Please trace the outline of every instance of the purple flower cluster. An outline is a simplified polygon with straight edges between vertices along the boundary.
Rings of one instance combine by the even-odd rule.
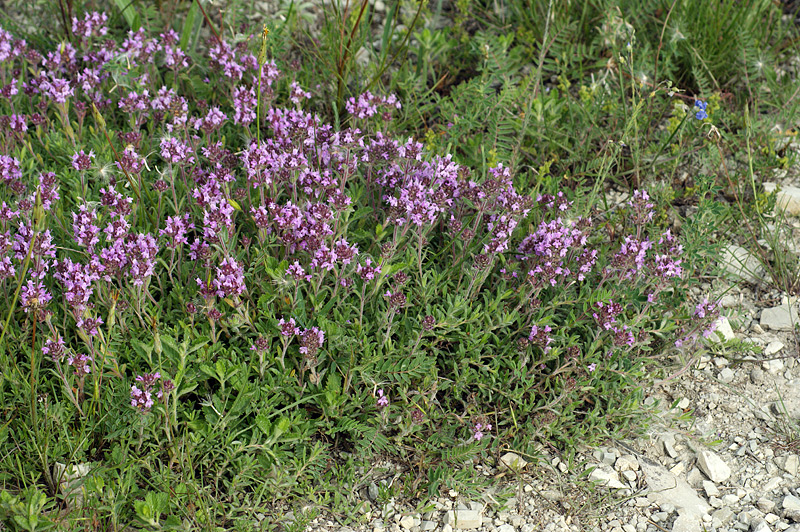
[[[160,236],[167,236],[167,247],[171,249],[176,249],[182,245],[188,245],[187,234],[190,230],[194,229],[194,224],[190,222],[191,217],[188,213],[181,216],[177,215],[167,217],[165,224],[165,228],[160,230]]]
[[[289,337],[300,334],[300,329],[296,325],[294,318],[290,318],[287,322],[285,319],[281,318],[279,321],[279,326],[281,330],[281,335]]]
[[[210,63],[212,67],[221,71],[225,77],[229,78],[235,81],[242,80],[243,76],[248,70],[257,71],[259,67],[255,56],[247,51],[246,43],[242,42],[234,48],[224,41],[215,41],[209,51]]]
[[[552,328],[547,325],[540,327],[537,325],[533,325],[530,333],[528,337],[528,341],[542,349],[546,353],[550,351],[552,339],[550,335]]]
[[[94,152],[91,149],[88,155],[81,149],[80,151],[75,153],[72,158],[72,166],[75,170],[80,171],[85,171],[91,168],[92,160],[94,160],[95,156]]]
[[[389,405],[389,401],[388,396],[385,395],[383,389],[378,389],[376,393],[378,399],[376,403],[379,409],[383,409]]]
[[[82,21],[75,17],[72,18],[72,33],[84,41],[94,38],[102,37],[106,35],[108,30],[105,26],[108,20],[108,16],[104,13],[96,12],[86,12]]]
[[[222,261],[216,269],[216,276],[214,280],[214,285],[217,297],[225,297],[242,294],[245,291],[244,270],[233,258],[229,257]]]
[[[635,226],[640,227],[653,220],[654,214],[654,204],[649,202],[650,198],[646,190],[635,190],[632,198],[628,203],[631,210],[632,220]]]
[[[185,143],[174,137],[165,137],[160,141],[161,156],[169,163],[181,165],[192,165],[195,161],[191,148]]]
[[[493,426],[489,423],[475,422],[473,429],[473,438],[477,441],[479,441],[487,435],[483,431],[490,432]]]
[[[41,281],[35,281],[31,279],[22,288],[20,294],[20,300],[24,310],[26,313],[40,310],[46,306],[52,298],[52,296]]]
[[[255,351],[259,353],[265,353],[269,348],[269,340],[265,337],[260,335],[256,340],[254,344],[250,346],[251,351]]]
[[[310,329],[305,329],[300,335],[300,340],[301,346],[299,351],[302,354],[310,357],[315,355],[319,348],[321,348],[324,342],[324,332],[317,327],[313,327]]]
[[[356,98],[351,97],[346,104],[346,108],[347,112],[360,119],[364,119],[374,116],[380,112],[385,119],[391,118],[391,109],[401,109],[401,104],[397,97],[393,94],[386,96],[380,96],[374,95],[368,91]]]
[[[67,363],[74,368],[74,372],[78,379],[82,379],[91,373],[93,357],[83,354],[76,354],[67,358]]]
[[[599,309],[591,315],[604,330],[610,330],[613,328],[616,321],[616,317],[622,312],[622,305],[614,302],[610,300],[608,303],[598,302],[594,305]]]
[[[295,81],[290,84],[290,99],[294,104],[299,105],[302,101],[302,100],[311,98],[311,93],[303,90],[299,83]]]
[[[42,347],[42,354],[50,356],[54,363],[61,361],[66,354],[66,347],[63,339],[60,335],[56,335],[56,337],[48,337],[45,341]]]
[[[58,289],[92,355],[100,339],[103,322],[95,309],[117,300],[116,324],[131,317],[120,312],[127,300],[119,292],[137,296],[136,315],[144,322],[152,277],[159,274],[157,235],[171,252],[168,279],[194,279],[186,300],[205,300],[214,340],[222,316],[214,298],[226,298],[245,317],[255,316],[246,305],[261,304],[258,282],[246,283],[265,264],[279,260],[285,276],[275,282],[294,291],[294,297],[275,301],[279,312],[296,315],[278,320],[282,367],[288,347],[296,336],[302,361],[299,374],[311,369],[310,383],[320,383],[314,365],[326,339],[320,327],[301,328],[312,320],[297,302],[327,295],[355,298],[352,286],[362,280],[358,327],[373,310],[388,308],[387,344],[395,312],[423,302],[432,315],[445,315],[419,290],[429,277],[425,264],[451,262],[456,268],[474,258],[474,270],[465,269],[469,296],[480,300],[485,283],[509,284],[507,312],[532,329],[518,345],[556,353],[552,329],[563,326],[560,289],[592,290],[592,281],[644,285],[650,301],[681,273],[681,246],[668,230],[657,240],[645,236],[643,227],[654,219],[654,205],[646,191],[635,191],[626,208],[637,233],[625,236],[604,271],[595,271],[599,256],[591,219],[569,217],[572,204],[562,191],[531,199],[515,191],[511,169],[500,163],[476,178],[450,156],[428,156],[416,139],[397,140],[372,129],[402,107],[397,97],[365,93],[346,102],[350,127],[339,131],[302,107],[311,96],[296,80],[287,85],[292,109],[274,107],[274,82],[281,74],[272,60],[261,65],[243,41],[233,45],[216,37],[209,42],[209,100],[188,101],[159,80],[181,87],[179,74],[191,65],[175,31],[169,29],[153,40],[143,30],[130,33],[121,45],[105,41],[107,16],[99,12],[72,19],[75,46],[66,43],[42,58],[0,29],[0,60],[5,72],[0,98],[9,100],[21,91],[37,112],[0,118],[0,126],[16,133],[2,138],[15,149],[31,123],[38,133],[61,124],[73,146],[72,167],[81,176],[81,196],[94,193],[94,170],[103,183],[99,202],[85,197],[68,217],[73,242],[59,242],[58,257],[51,233],[31,224],[34,212],[55,220],[60,198],[57,175],[46,171],[37,176],[11,155],[0,155],[0,182],[10,198],[0,209],[0,280],[16,275],[23,260],[30,256],[29,278],[21,281],[20,306],[30,314],[45,309]],[[636,344],[639,323],[622,324],[630,308],[594,292],[590,314],[577,317],[589,328],[595,323],[606,341],[627,351]],[[173,386],[158,373],[139,375],[131,388],[131,406],[146,414]],[[86,141],[85,116],[103,110],[129,115],[115,123],[111,150]],[[52,330],[41,351],[57,361],[68,355],[64,340]],[[81,380],[94,369],[90,355],[74,355],[68,360]],[[473,439],[480,442],[493,428],[481,417],[471,425]],[[262,362],[272,339],[259,335],[251,347]],[[697,320],[710,319],[717,307],[705,301],[695,309]],[[581,359],[579,349],[567,359],[591,373],[597,365]],[[430,314],[420,321],[419,339],[438,325]],[[379,388],[375,394],[378,409],[389,407],[389,397]],[[558,341],[578,335],[559,328]],[[552,306],[536,315],[540,297]],[[251,125],[262,110],[258,125],[270,131],[253,131]],[[182,263],[184,245],[188,245],[191,264]],[[155,176],[152,154],[163,167]],[[440,323],[442,341],[451,326]],[[189,301],[185,307],[193,314],[198,308]],[[423,409],[411,414],[419,423]],[[137,200],[122,193],[124,186]],[[164,275],[157,285],[164,292]]]
[[[137,376],[135,380],[138,382],[141,388],[135,385],[131,385],[131,406],[139,410],[140,413],[144,414],[148,413],[155,403],[153,399],[153,389],[158,381],[162,378],[160,372],[156,372]],[[164,379],[161,383],[161,389],[155,393],[157,399],[164,399],[169,392],[174,389],[174,385],[170,379]]]

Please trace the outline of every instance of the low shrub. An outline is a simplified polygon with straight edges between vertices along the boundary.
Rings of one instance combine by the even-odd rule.
[[[178,526],[183,519],[225,526],[280,498],[318,493],[320,479],[338,482],[331,459],[351,452],[365,460],[383,453],[412,467],[411,495],[454,481],[450,471],[505,446],[528,447],[534,436],[562,447],[601,436],[604,426],[631,427],[637,422],[639,384],[654,357],[712,332],[716,309],[711,302],[685,308],[686,281],[680,239],[660,226],[656,203],[642,189],[619,207],[600,213],[568,189],[549,188],[498,163],[483,175],[392,131],[392,114],[402,107],[397,97],[367,93],[346,102],[347,124],[337,130],[309,110],[315,96],[267,57],[266,34],[257,53],[245,42],[209,41],[207,58],[186,56],[173,30],[151,39],[143,29],[113,40],[102,12],[73,20],[75,41],[41,53],[0,30],[0,71],[4,129],[0,165],[0,275],[4,293],[0,392],[4,402],[0,436],[0,479],[10,492],[0,505],[4,520],[46,505],[39,491],[67,500],[63,486],[71,464],[85,465],[83,511],[114,526],[134,518],[149,526]]]

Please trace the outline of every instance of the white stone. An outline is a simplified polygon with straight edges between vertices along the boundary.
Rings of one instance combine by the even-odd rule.
[[[776,195],[776,205],[784,211],[787,215],[800,216],[800,188],[792,186],[782,186]],[[776,190],[777,186],[775,183],[764,183],[764,192],[771,193]]]
[[[754,523],[751,527],[751,532],[772,532],[768,524],[765,520],[761,519]]]
[[[401,518],[399,522],[400,526],[407,530],[410,529],[415,526],[415,521],[414,517],[410,515],[406,515]]]
[[[763,493],[768,493],[772,491],[776,488],[782,483],[782,479],[779,477],[774,477],[768,481],[765,485],[763,489]]]
[[[725,481],[731,476],[731,469],[721,458],[711,451],[703,450],[698,454],[698,466],[705,475],[711,480],[716,483],[720,483]]]
[[[615,462],[617,458],[615,454],[612,452],[603,452],[602,455],[601,462],[606,465],[612,466]]]
[[[733,494],[727,494],[722,497],[723,504],[731,506],[739,502],[739,498],[737,495]]]
[[[525,468],[527,464],[527,462],[517,454],[513,452],[506,452],[500,459],[499,468],[502,472],[502,470],[510,469],[514,472],[518,472]]]
[[[600,468],[596,468],[589,474],[589,480],[598,482],[602,485],[615,489],[621,489],[626,487],[619,479],[617,472]]]
[[[422,521],[420,525],[420,530],[425,532],[430,531],[435,529],[437,525],[437,523],[433,521]]]
[[[722,341],[728,341],[736,338],[736,337],[728,319],[725,317],[721,317],[716,320],[716,328],[709,338],[709,340],[715,343],[718,343]]]
[[[635,457],[631,455],[624,455],[617,459],[614,465],[615,469],[620,472],[625,471],[635,471],[639,469],[639,464]]]
[[[712,516],[714,519],[718,519],[722,524],[722,525],[726,525],[732,521],[734,516],[733,510],[729,508],[721,508],[713,513]]]
[[[764,349],[764,355],[769,356],[773,355],[781,351],[785,346],[781,341],[771,341]]]
[[[691,471],[687,475],[686,480],[692,487],[699,488],[699,487],[704,479],[704,475],[697,467],[693,467]]]
[[[780,468],[786,472],[793,476],[797,476],[798,472],[800,468],[800,458],[795,454],[791,454],[776,460],[776,462]]]
[[[446,523],[445,522],[441,528],[441,532],[453,532],[453,528],[450,524]]]
[[[800,511],[800,499],[793,495],[789,494],[784,497],[782,504],[782,508],[787,511]]]
[[[480,528],[482,524],[482,517],[480,512],[473,510],[450,510],[445,514],[444,523],[458,529],[469,529]]]
[[[720,371],[719,376],[720,381],[726,384],[730,384],[734,379],[735,376],[734,371],[726,367]]]
[[[370,53],[366,48],[362,46],[355,54],[355,62],[361,66],[365,66],[369,64],[370,58]]]
[[[507,524],[504,524],[499,526],[496,530],[496,532],[515,532],[515,528],[511,525]]]
[[[674,435],[669,435],[662,439],[662,444],[665,452],[669,457],[674,459],[678,457],[678,453],[674,447],[675,441]]]
[[[762,511],[766,513],[772,512],[775,508],[776,505],[774,501],[762,498],[757,501],[757,507]]]
[[[752,254],[745,248],[734,245],[729,245],[723,252],[721,263],[725,270],[734,277],[754,284],[759,284],[764,277],[765,271],[761,263],[757,257]]]
[[[640,467],[650,491],[648,498],[664,512],[671,513],[678,509],[678,513],[698,520],[711,509],[705,500],[699,497],[695,491],[686,481],[672,474],[665,468],[657,464],[641,461]]]
[[[767,327],[773,330],[789,331],[793,331],[795,324],[800,323],[796,307],[784,304],[779,306],[762,310],[760,321],[761,327]]]
[[[717,497],[720,493],[715,483],[709,480],[703,480],[703,487],[705,492],[708,497]]]
[[[678,476],[682,476],[686,471],[686,466],[684,462],[677,462],[675,465],[670,468],[670,471],[673,475]],[[692,484],[691,480],[689,480],[689,483]]]
[[[779,359],[775,359],[762,362],[762,368],[767,371],[771,374],[776,375],[780,373],[784,370],[785,366],[783,360]]]
[[[702,519],[689,514],[680,514],[674,522],[672,528],[672,532],[702,532],[703,530]]]
[[[70,503],[76,507],[81,507],[83,503],[83,491],[81,487],[83,484],[82,479],[91,473],[92,464],[87,463],[76,464],[69,466],[59,462],[55,462],[53,469],[54,480],[58,481],[60,490],[64,496]]]
[[[731,308],[739,306],[741,303],[742,298],[741,294],[737,295],[729,294],[725,294],[720,300],[720,305],[724,308]]]

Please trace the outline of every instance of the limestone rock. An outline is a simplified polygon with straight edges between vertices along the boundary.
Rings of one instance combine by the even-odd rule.
[[[725,481],[731,476],[731,469],[721,458],[711,451],[703,450],[698,454],[698,466],[705,475],[711,480],[716,483],[720,483]]]
[[[595,468],[589,475],[589,480],[598,482],[602,485],[615,489],[621,489],[627,487],[620,481],[616,471],[599,468]]]
[[[776,458],[776,462],[781,469],[793,476],[797,475],[800,468],[800,457],[795,454],[791,454],[777,459]]]
[[[790,494],[784,497],[782,504],[782,508],[787,512],[792,511],[800,511],[800,498]]]
[[[703,532],[703,527],[701,519],[695,516],[687,514],[681,514],[674,522],[672,528],[672,532]]]
[[[470,510],[450,510],[445,514],[444,523],[456,529],[473,529],[480,528],[482,524],[482,517],[480,511]]]
[[[732,328],[729,320],[725,317],[719,317],[715,323],[715,328],[713,332],[709,337],[709,341],[716,343],[723,341],[728,341],[736,338],[735,334]]]
[[[762,310],[760,321],[761,327],[767,327],[773,330],[790,331],[794,330],[794,325],[800,323],[797,310],[794,305],[783,304],[783,305]]]
[[[410,515],[406,515],[401,518],[399,522],[400,526],[405,529],[408,530],[414,527],[415,526],[415,522],[414,517]]]
[[[745,248],[734,245],[729,245],[723,252],[721,263],[725,270],[734,277],[753,284],[759,284],[765,276],[765,271],[758,258],[752,254]]]
[[[499,470],[507,470],[509,469],[514,472],[518,472],[525,468],[528,462],[526,461],[514,452],[507,452],[500,458],[499,463]]]
[[[776,193],[776,205],[784,211],[787,215],[800,216],[800,188],[792,186],[784,186]],[[776,190],[777,186],[775,183],[764,183],[765,192],[770,193]]]
[[[771,341],[764,349],[764,355],[769,357],[781,351],[786,345],[780,341]]]
[[[695,490],[685,481],[669,472],[666,468],[654,462],[646,461],[641,461],[640,466],[650,491],[647,497],[663,511],[678,509],[679,513],[699,520],[703,515],[708,513],[711,509],[707,502],[698,496]]]

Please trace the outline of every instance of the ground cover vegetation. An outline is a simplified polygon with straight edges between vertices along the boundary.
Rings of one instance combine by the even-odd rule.
[[[118,530],[129,524],[148,529],[271,529],[285,510],[294,509],[297,528],[324,506],[344,522],[358,521],[357,493],[369,480],[365,465],[386,458],[402,467],[397,481],[381,487],[379,502],[397,496],[423,500],[445,488],[480,490],[473,466],[511,448],[532,460],[541,443],[569,455],[576,445],[634,432],[645,424],[641,387],[698,356],[719,315],[713,292],[694,300],[690,294],[713,277],[722,233],[757,248],[778,289],[797,291],[796,258],[775,232],[774,198],[763,193],[759,177],[796,163],[787,147],[797,120],[796,28],[781,6],[765,0],[709,2],[605,0],[554,3],[541,0],[313,4],[185,1],[62,1],[13,4],[0,17],[0,277],[0,519],[9,528]],[[625,202],[608,202],[608,191],[622,192]]]

